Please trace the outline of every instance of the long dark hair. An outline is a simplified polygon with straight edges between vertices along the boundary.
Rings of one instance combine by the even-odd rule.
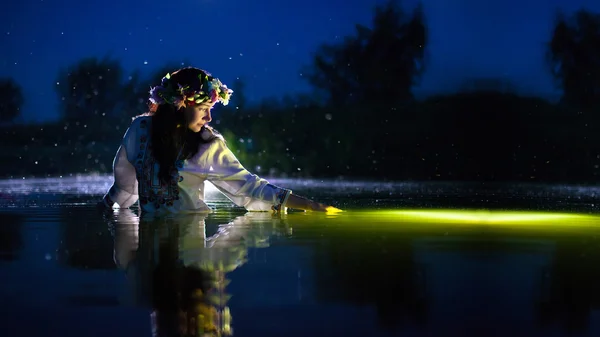
[[[178,108],[171,104],[162,104],[158,105],[151,105],[149,114],[152,118],[151,129],[151,137],[152,154],[159,164],[159,179],[165,183],[171,180],[171,173],[176,169],[175,165],[177,160],[183,160],[191,158],[198,152],[200,144],[210,142],[217,138],[223,138],[218,132],[209,126],[205,126],[200,132],[195,133],[188,129],[184,114],[184,108]],[[177,70],[171,74],[170,81],[176,85],[188,86],[194,90],[199,90],[201,85],[199,75],[208,75],[210,80],[212,77],[202,70],[197,68],[189,67]]]

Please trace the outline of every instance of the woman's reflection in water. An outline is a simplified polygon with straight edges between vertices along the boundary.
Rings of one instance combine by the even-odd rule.
[[[207,238],[205,233],[207,214],[179,215],[177,217],[141,219],[132,211],[128,209],[116,210],[111,223],[114,235],[114,260],[118,267],[124,270],[131,285],[133,302],[137,305],[146,305],[152,308],[151,317],[153,336],[223,336],[232,335],[230,312],[227,303],[230,296],[224,291],[228,281],[224,276],[242,265],[246,260],[248,247],[266,247],[271,233],[270,226],[263,226],[266,222],[270,225],[281,223],[280,215],[274,215],[270,213],[250,213],[237,217],[228,223],[220,225],[217,233]]]

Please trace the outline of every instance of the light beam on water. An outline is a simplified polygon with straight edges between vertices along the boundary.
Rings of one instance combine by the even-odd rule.
[[[304,192],[309,191],[308,197],[332,196],[333,200],[351,200],[356,196],[367,197],[358,202],[358,207],[340,213],[310,214],[306,217],[291,215],[298,221],[322,216],[336,219],[336,223],[345,223],[349,226],[367,226],[374,223],[389,223],[399,227],[401,224],[428,225],[443,224],[466,225],[540,227],[556,226],[565,227],[600,227],[600,217],[595,215],[552,211],[525,211],[449,209],[456,205],[449,205],[446,209],[416,208],[422,205],[407,205],[400,209],[401,202],[384,209],[372,209],[375,199],[393,198],[401,201],[432,198],[445,198],[451,201],[456,197],[492,198],[505,197],[527,200],[549,200],[548,205],[552,204],[552,200],[571,201],[586,199],[593,201],[599,194],[600,188],[562,185],[505,184],[485,185],[438,182],[385,182],[282,179],[271,179],[272,183]],[[39,196],[47,195],[52,200],[52,195],[87,196],[93,199],[104,194],[113,182],[112,175],[95,175],[91,174],[56,178],[29,178],[0,180],[0,197],[3,205],[16,206],[23,205],[28,198],[38,196],[37,205],[45,202]],[[224,198],[212,184],[207,183],[205,189],[207,201],[218,202]],[[484,186],[485,196],[477,187]],[[73,205],[78,203],[70,200]]]
[[[335,214],[328,214],[324,216],[335,220],[336,225],[343,224],[352,227],[397,227],[410,228],[444,226],[450,225],[454,228],[465,227],[475,228],[479,227],[494,228],[534,228],[538,229],[583,228],[600,229],[600,215],[545,211],[516,211],[476,209],[472,210],[466,209],[462,210],[440,209],[394,209],[370,210],[353,210]]]

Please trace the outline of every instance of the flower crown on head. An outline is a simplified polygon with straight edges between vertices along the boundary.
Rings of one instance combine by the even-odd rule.
[[[199,90],[194,90],[187,86],[183,86],[178,83],[174,85],[171,80],[171,74],[168,73],[162,78],[161,85],[152,87],[150,91],[150,101],[154,104],[172,104],[179,108],[181,107],[194,106],[206,102],[214,103],[218,101],[224,105],[228,105],[230,98],[234,91],[226,87],[226,85],[222,84],[218,78],[214,78],[206,74],[202,74],[198,75],[201,84]]]

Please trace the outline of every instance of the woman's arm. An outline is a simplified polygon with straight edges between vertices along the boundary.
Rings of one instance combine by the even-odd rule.
[[[101,201],[98,205],[101,208],[112,208],[115,203],[121,208],[127,208],[134,204],[138,199],[138,183],[135,169],[128,158],[128,149],[133,150],[135,144],[133,142],[137,136],[137,130],[139,127],[139,121],[135,119],[125,133],[113,161],[113,170],[114,182]]]
[[[127,208],[134,204],[138,199],[138,184],[135,169],[132,164],[128,160],[126,150],[121,144],[113,162],[113,168],[114,182],[104,197],[101,203],[105,208],[111,208],[115,203],[121,208]]]
[[[209,168],[207,175],[208,180],[238,206],[242,206],[251,211],[279,211],[289,208],[312,211],[339,211],[338,209],[311,201],[305,198],[293,195],[291,190],[276,186],[246,170],[222,140],[215,140],[198,163],[200,171]]]

